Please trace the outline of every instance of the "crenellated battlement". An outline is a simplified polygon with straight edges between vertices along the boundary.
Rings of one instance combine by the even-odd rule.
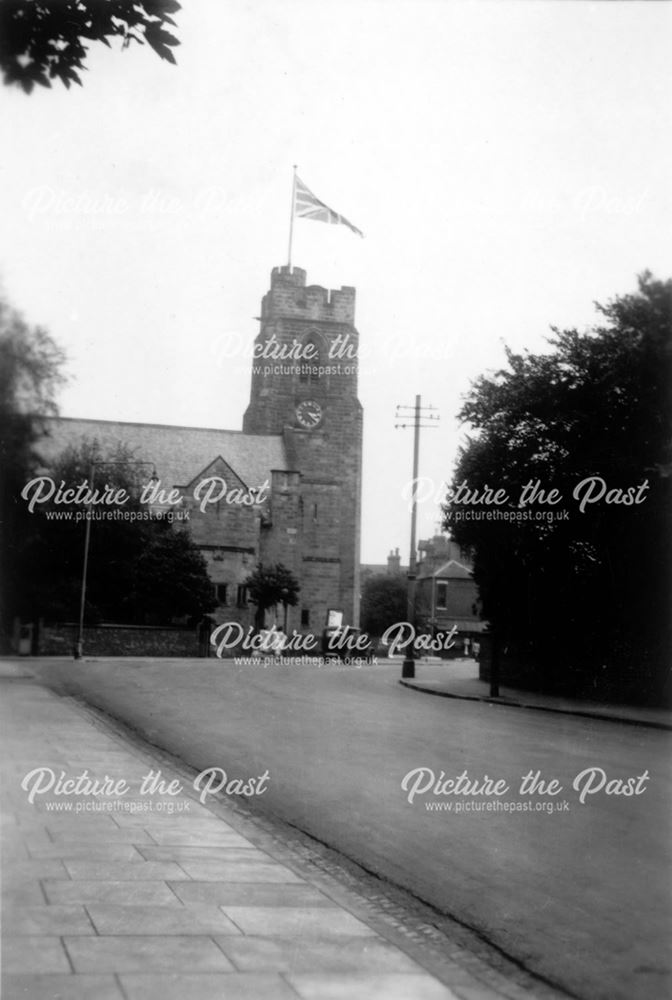
[[[262,319],[280,316],[354,324],[356,291],[354,287],[344,286],[337,290],[331,290],[315,285],[306,286],[306,270],[296,267],[281,266],[273,269],[271,275],[271,287],[262,300]]]

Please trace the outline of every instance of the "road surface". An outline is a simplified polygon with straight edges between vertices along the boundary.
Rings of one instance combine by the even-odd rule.
[[[37,675],[119,718],[197,770],[219,765],[232,777],[254,777],[268,771],[267,790],[252,805],[287,821],[472,927],[528,969],[586,1000],[662,1000],[669,993],[671,741],[671,734],[653,729],[468,701],[435,698],[400,687],[398,664],[371,666],[234,666],[230,660],[101,661],[30,664]],[[456,778],[466,771],[468,781],[499,781],[509,789],[502,795],[434,795],[420,790],[432,777]],[[520,780],[529,772],[563,787],[555,794],[520,795]],[[588,777],[574,790],[576,776],[592,768],[594,787],[606,776],[612,795],[598,790],[578,801]],[[401,782],[410,771],[417,772],[404,792]],[[417,778],[419,789],[411,803],[407,793]],[[474,811],[477,804],[495,803],[489,811]],[[639,794],[613,794],[628,788]]]

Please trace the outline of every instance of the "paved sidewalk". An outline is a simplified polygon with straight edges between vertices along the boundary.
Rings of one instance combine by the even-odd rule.
[[[280,861],[264,849],[264,833],[257,838],[242,835],[238,811],[220,802],[212,808],[200,803],[191,783],[74,702],[58,696],[6,666],[2,679],[2,852],[2,1000],[192,1000],[458,1000],[496,1000],[500,995],[454,962],[450,988],[342,904],[317,877],[312,879],[288,850]],[[67,779],[125,781],[129,787],[127,794],[85,794],[84,784],[58,789],[62,771]],[[143,777],[161,766],[161,780],[180,782],[180,794],[140,793]],[[48,791],[38,792],[36,782],[48,783],[52,771],[54,783]],[[21,788],[25,776],[36,768],[46,769]],[[248,819],[242,829],[255,829]]]
[[[672,712],[664,709],[647,708],[576,700],[510,688],[500,685],[500,697],[491,699],[489,683],[478,678],[478,663],[471,659],[440,660],[436,658],[427,658],[416,661],[416,677],[399,681],[405,686],[425,693],[460,699],[485,701],[520,708],[540,710],[672,730]]]

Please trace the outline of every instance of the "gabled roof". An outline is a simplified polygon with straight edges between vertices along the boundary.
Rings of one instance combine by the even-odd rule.
[[[471,570],[466,566],[456,560],[451,559],[433,571],[429,571],[424,573],[421,571],[418,578],[426,578],[431,577],[445,579],[472,579],[473,575]]]
[[[272,469],[283,470],[288,468],[282,435],[253,435],[237,431],[154,424],[131,423],[102,420],[71,418],[51,418],[45,421],[49,434],[37,449],[45,463],[54,458],[69,445],[77,445],[84,437],[98,440],[103,451],[113,451],[121,442],[132,450],[135,459],[153,464],[159,478],[165,486],[182,486],[189,483],[205,468],[221,455],[241,480],[250,488],[258,488],[268,479],[270,483]]]
[[[188,492],[192,492],[197,485],[210,477],[219,476],[225,480],[228,485],[232,486],[236,483],[241,482],[245,487],[249,487],[224,459],[220,454],[212,461],[193,476],[190,482],[181,484],[176,483],[175,485]]]

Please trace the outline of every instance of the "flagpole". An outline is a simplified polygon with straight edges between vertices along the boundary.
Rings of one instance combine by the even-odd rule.
[[[288,255],[288,267],[291,274],[292,271],[292,253],[293,231],[295,209],[296,177],[297,165],[293,166],[292,196],[291,203],[289,236]]]

